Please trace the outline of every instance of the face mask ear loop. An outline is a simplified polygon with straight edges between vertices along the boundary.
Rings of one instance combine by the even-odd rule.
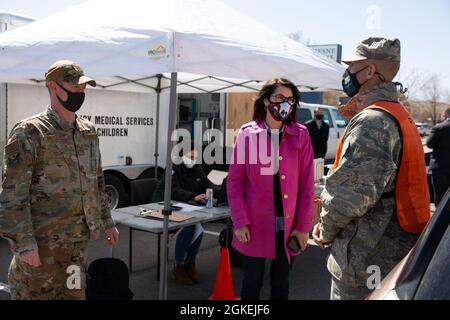
[[[368,66],[364,67],[358,71],[357,71],[354,73],[352,74],[356,75],[362,71],[368,68],[370,65],[366,65]]]
[[[367,66],[363,68],[357,72],[355,73],[355,77],[356,79],[356,75],[360,72],[368,68],[369,67],[371,66],[369,65],[367,65]],[[361,87],[366,83],[372,79],[367,79],[367,80],[360,84],[360,88]],[[382,77],[382,75],[377,72],[374,73],[377,74],[381,81],[385,82],[384,81],[383,79],[379,77],[381,75]],[[384,76],[383,77],[384,79]]]
[[[68,90],[61,85],[56,81],[55,82],[57,85],[59,87],[68,94],[69,94]]]

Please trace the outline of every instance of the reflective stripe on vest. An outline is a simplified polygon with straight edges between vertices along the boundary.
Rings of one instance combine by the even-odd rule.
[[[400,225],[406,232],[413,233],[421,233],[430,218],[430,196],[429,194],[423,146],[417,129],[414,122],[411,118],[409,113],[400,103],[380,101],[367,108],[374,109],[379,109],[388,113],[398,121],[402,135],[402,150],[400,166],[397,176],[395,192],[397,216]],[[342,155],[344,133],[338,144],[336,152],[336,156],[333,168],[334,170],[339,166],[339,162]]]

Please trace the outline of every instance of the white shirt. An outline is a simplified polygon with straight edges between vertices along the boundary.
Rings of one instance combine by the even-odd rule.
[[[315,120],[315,121],[317,125],[319,130],[320,130],[321,126],[322,126],[323,120]]]

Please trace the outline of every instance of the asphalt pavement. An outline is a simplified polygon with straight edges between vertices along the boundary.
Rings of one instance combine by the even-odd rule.
[[[173,263],[175,239],[170,239],[169,252],[168,289],[167,293],[168,299],[179,300],[206,300],[213,292],[220,255],[220,247],[218,241],[218,234],[226,225],[222,223],[209,223],[204,225],[207,231],[204,235],[197,261],[197,268],[201,282],[190,286],[182,285],[175,282],[170,270]],[[311,244],[307,250],[294,261],[291,276],[290,299],[297,300],[329,300],[330,277],[326,267],[326,260],[329,250],[323,250],[316,246]],[[159,293],[159,282],[156,278],[157,268],[157,236],[147,232],[133,231],[133,271],[130,275],[130,288],[135,294],[134,298],[139,300],[158,299]],[[114,256],[122,260],[128,265],[129,253],[129,233],[128,228],[119,226],[120,236],[120,241],[114,252]],[[7,283],[7,272],[11,257],[7,242],[0,238],[0,283]],[[110,256],[110,250],[103,240],[89,242],[88,263],[96,259]],[[239,297],[242,283],[242,269],[238,267],[232,267],[232,274],[235,293]],[[270,265],[268,260],[264,282],[261,294],[261,299],[266,300],[270,298],[270,279],[269,275]],[[0,300],[10,300],[9,294],[0,290]]]

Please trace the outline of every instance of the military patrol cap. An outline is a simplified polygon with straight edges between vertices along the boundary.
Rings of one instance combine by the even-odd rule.
[[[400,62],[400,39],[390,39],[379,37],[370,37],[362,41],[357,47],[354,55],[343,60],[344,63],[349,64],[347,63],[370,59],[373,60],[382,60],[396,62]]]
[[[62,82],[62,81],[74,84],[88,84],[94,87],[96,86],[96,81],[84,75],[84,73],[80,66],[74,62],[67,60],[61,60],[54,63],[45,74],[46,85],[50,81],[57,81]]]

